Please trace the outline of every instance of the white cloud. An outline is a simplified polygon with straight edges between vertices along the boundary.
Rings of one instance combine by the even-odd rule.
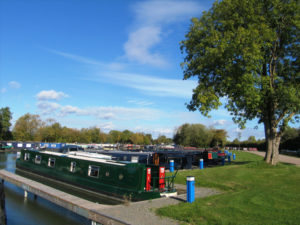
[[[198,81],[189,80],[169,79],[165,79],[152,76],[148,76],[139,74],[126,73],[118,72],[107,72],[101,73],[99,77],[90,78],[90,80],[101,82],[109,82],[118,85],[136,89],[142,91],[143,93],[156,96],[167,97],[191,98],[192,94],[192,90],[196,87]],[[105,79],[102,78],[105,77]]]
[[[120,120],[137,120],[141,119],[146,120],[154,120],[158,118],[160,114],[158,110],[149,108],[139,108],[119,107],[91,107],[87,109],[86,109],[89,113],[89,114],[97,117],[101,119]]]
[[[21,84],[15,81],[11,81],[10,83],[9,81],[9,87],[12,88],[17,89],[21,87]]]
[[[37,105],[38,109],[40,110],[42,114],[46,115],[50,114],[54,112],[61,107],[60,105],[54,102],[38,102]]]
[[[59,115],[63,117],[69,115],[69,114],[84,115],[88,114],[88,113],[86,110],[82,110],[77,107],[69,105],[65,105],[67,106],[61,106],[60,109]]]
[[[57,101],[61,99],[62,98],[68,97],[68,95],[62,92],[58,92],[54,90],[46,90],[39,92],[36,96],[39,101],[44,100],[55,100]]]
[[[136,27],[129,35],[128,41],[124,45],[125,55],[129,60],[138,62],[144,64],[148,64],[153,66],[162,67],[168,64],[166,59],[157,52],[150,51],[150,50],[162,41],[162,33],[161,31],[164,26],[171,23],[187,20],[197,13],[199,13],[201,8],[197,2],[191,1],[169,1],[171,0],[160,1],[156,0],[154,1],[137,2],[132,8],[135,15],[135,21]]]
[[[46,48],[44,48],[48,51],[58,55],[62,56],[66,58],[71,59],[75,61],[81,62],[82,63],[94,65],[99,65],[101,66],[104,65],[100,62],[95,60],[80,56],[68,53],[61,51],[59,51],[51,49]]]
[[[133,132],[139,132],[149,134],[149,133],[151,134],[153,138],[157,138],[160,135],[166,135],[164,136],[172,138],[174,133],[174,128],[166,127],[155,127],[157,128],[149,127],[144,127],[138,126],[132,129]]]
[[[139,23],[146,24],[155,24],[170,23],[184,20],[190,18],[190,16],[200,12],[201,8],[197,2],[193,1],[185,1],[163,0],[165,1],[158,0],[151,1],[139,2],[133,6],[133,10],[135,13],[136,19]]]
[[[108,122],[106,123],[100,124],[99,127],[100,129],[106,131],[107,132],[113,129],[114,129],[115,126],[114,125],[112,122]]]
[[[222,126],[226,125],[227,121],[223,119],[219,119],[221,120],[213,121],[212,126]]]
[[[126,55],[127,58],[132,61],[137,61],[143,64],[148,64],[161,67],[162,67],[168,64],[167,63],[165,59],[158,53],[156,53],[150,52],[150,49],[161,41],[161,29],[158,27],[151,26],[153,27],[144,27],[137,30],[131,33],[127,42],[125,43],[124,48]]]
[[[149,101],[141,100],[131,99],[133,100],[128,100],[127,102],[131,104],[134,104],[140,106],[147,106],[155,104],[154,103]]]
[[[45,101],[41,101],[37,103],[38,108],[41,112],[41,113],[45,115],[49,114],[54,113],[59,117],[66,117],[70,115],[83,116],[89,116],[104,120],[132,120],[130,121],[137,120],[154,120],[160,118],[160,113],[158,110],[149,108],[137,108],[115,107],[101,107],[103,106],[81,108],[74,106],[68,105],[64,106],[54,102]]]

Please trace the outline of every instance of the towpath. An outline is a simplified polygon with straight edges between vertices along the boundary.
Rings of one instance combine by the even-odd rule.
[[[139,202],[130,202],[129,205],[122,205],[107,207],[100,211],[112,217],[118,218],[122,218],[122,220],[130,224],[135,225],[154,225],[152,224],[161,225],[179,225],[180,221],[173,220],[169,218],[164,217],[160,217],[155,214],[155,209],[170,205],[178,204],[178,203],[186,201],[186,194],[182,194],[175,197],[163,198],[150,200]],[[208,188],[201,188],[195,187],[195,198],[203,198],[211,195],[220,194],[221,192],[214,189]],[[186,190],[186,185],[175,185],[177,189]]]
[[[279,161],[285,163],[293,164],[299,167],[300,167],[300,158],[279,154]],[[248,151],[251,153],[262,156],[263,157],[265,156],[265,152],[257,151]]]

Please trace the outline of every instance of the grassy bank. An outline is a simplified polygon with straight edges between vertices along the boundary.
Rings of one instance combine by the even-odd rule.
[[[267,165],[262,161],[262,157],[245,152],[236,152],[237,156],[237,160],[230,165],[214,167],[203,170],[181,171],[176,179],[177,183],[185,184],[186,180],[186,176],[195,176],[196,186],[209,187],[216,188],[225,192],[219,195],[196,200],[194,203],[181,203],[178,205],[166,207],[156,210],[159,215],[170,217],[181,221],[185,224],[265,224],[300,224],[300,168],[290,165],[280,164],[275,167]]]

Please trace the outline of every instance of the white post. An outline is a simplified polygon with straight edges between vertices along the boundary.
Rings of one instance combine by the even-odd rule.
[[[27,199],[28,193],[25,189],[24,192],[24,198]]]
[[[91,225],[97,225],[97,222],[93,221],[91,221]]]

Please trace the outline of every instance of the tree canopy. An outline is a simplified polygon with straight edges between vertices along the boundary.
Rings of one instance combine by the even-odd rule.
[[[224,147],[226,143],[227,133],[225,130],[220,129],[208,128],[204,125],[200,124],[188,124],[186,123],[177,128],[176,132],[173,138],[174,142],[179,145],[185,146],[198,147],[213,147],[220,146]]]
[[[12,118],[12,113],[10,111],[9,107],[5,107],[0,109],[0,140],[8,140],[12,138],[12,135],[10,130],[11,122],[10,122]]]
[[[226,101],[225,106],[230,112],[234,121],[244,128],[246,121],[257,118],[259,122],[264,124],[267,147],[266,161],[273,164],[278,162],[278,149],[281,137],[289,122],[296,118],[300,111],[300,91],[299,56],[300,52],[299,39],[299,5],[296,0],[225,0],[215,2],[212,8],[199,18],[193,18],[189,31],[186,35],[186,39],[181,42],[181,51],[186,54],[184,63],[182,65],[184,72],[184,79],[198,77],[198,85],[193,91],[192,98],[187,107],[193,111],[198,110],[204,115],[208,116],[210,111],[219,107],[222,99]]]
[[[15,139],[18,140],[27,141],[31,141],[35,140],[35,138],[39,129],[42,125],[42,122],[39,116],[40,115],[36,115],[28,113],[23,116],[20,117],[16,122],[13,129],[13,134]]]

